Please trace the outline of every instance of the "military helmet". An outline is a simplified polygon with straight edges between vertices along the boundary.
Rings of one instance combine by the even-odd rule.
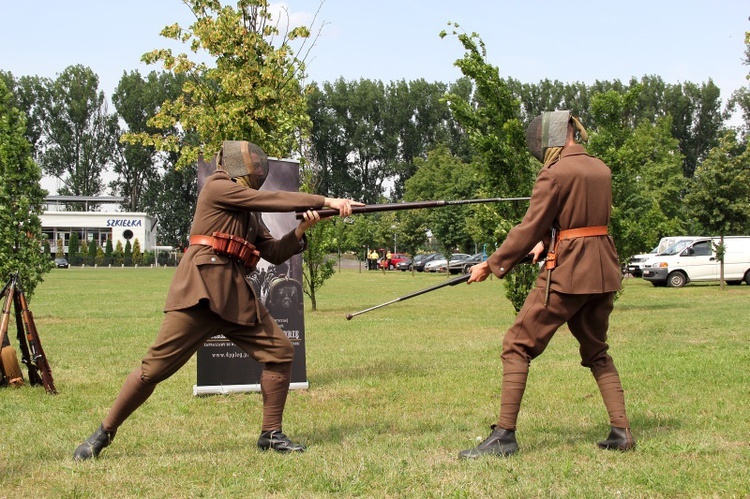
[[[260,189],[268,174],[269,168],[268,158],[264,151],[258,146],[247,141],[223,141],[221,149],[217,157],[217,166],[224,171],[232,178],[246,177],[250,186],[255,189]]]
[[[568,124],[572,115],[571,111],[555,111],[551,112],[545,112],[534,118],[527,129],[526,138],[527,147],[531,154],[541,162],[544,162],[545,151],[551,147],[563,147],[566,143]]]

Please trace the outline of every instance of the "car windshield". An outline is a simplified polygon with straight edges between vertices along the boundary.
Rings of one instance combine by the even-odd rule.
[[[666,249],[664,252],[660,253],[660,255],[672,255],[677,254],[683,250],[690,242],[690,240],[683,240],[679,241]]]

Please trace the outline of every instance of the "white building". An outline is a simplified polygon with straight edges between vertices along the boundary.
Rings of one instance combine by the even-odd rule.
[[[72,234],[77,233],[79,241],[96,242],[100,247],[105,248],[107,239],[111,239],[114,249],[119,241],[124,248],[128,240],[133,245],[137,238],[142,251],[153,250],[156,245],[155,220],[144,212],[87,211],[91,204],[99,205],[108,203],[115,205],[123,202],[123,198],[109,197],[47,196],[47,208],[40,217],[43,230],[47,237],[52,255],[58,252],[58,241],[62,239],[64,246],[64,253],[68,255],[68,245]],[[83,203],[85,211],[65,211],[65,203]]]

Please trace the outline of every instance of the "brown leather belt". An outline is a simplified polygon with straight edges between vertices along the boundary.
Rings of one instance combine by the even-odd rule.
[[[215,253],[229,256],[240,262],[248,272],[254,270],[260,259],[260,254],[253,244],[237,236],[232,235],[219,232],[214,232],[212,236],[202,235],[191,235],[189,239],[190,245],[204,245],[212,247]]]
[[[573,228],[558,231],[554,239],[553,245],[549,250],[546,260],[545,268],[550,271],[556,267],[556,260],[559,242],[565,240],[570,240],[583,237],[605,236],[608,235],[608,230],[607,226],[589,226],[587,227]]]
[[[604,236],[608,235],[608,230],[607,226],[587,226],[589,227],[584,227],[561,230],[558,232],[557,241],[574,239],[583,237]]]
[[[214,239],[212,236],[200,235],[192,235],[189,239],[190,245],[204,245],[213,247],[214,243]]]

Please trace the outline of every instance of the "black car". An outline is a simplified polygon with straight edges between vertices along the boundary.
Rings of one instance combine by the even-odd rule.
[[[64,258],[56,258],[54,261],[56,267],[59,268],[64,268],[68,269],[69,265],[68,261]]]
[[[426,263],[435,259],[440,259],[444,258],[442,254],[438,253],[432,253],[434,254],[421,255],[417,255],[413,264],[415,270],[419,272],[424,272],[424,267]],[[417,261],[416,258],[422,256],[424,257]]]
[[[451,274],[464,273],[464,274],[469,273],[471,267],[488,259],[486,254],[482,252],[473,255],[466,259],[460,260],[451,260],[448,265],[448,270]]]
[[[413,260],[410,258],[406,258],[408,259],[403,260],[398,263],[397,262],[396,269],[399,270],[404,271],[411,270],[413,264]]]

